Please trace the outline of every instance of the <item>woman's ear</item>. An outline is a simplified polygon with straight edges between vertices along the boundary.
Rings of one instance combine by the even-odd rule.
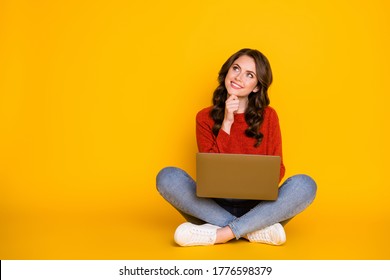
[[[255,93],[259,91],[259,86],[257,86],[253,89],[252,93],[253,92]]]

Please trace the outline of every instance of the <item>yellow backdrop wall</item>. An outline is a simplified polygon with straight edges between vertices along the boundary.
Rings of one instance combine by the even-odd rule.
[[[388,126],[390,43],[389,3],[381,0],[363,1],[269,1],[249,0],[244,2],[230,1],[127,1],[123,0],[103,1],[20,1],[1,0],[0,8],[0,259],[80,259],[217,258],[314,258],[389,259],[390,190],[388,180],[389,137]],[[318,195],[314,204],[286,228],[289,242],[280,248],[258,247],[239,241],[226,245],[200,249],[177,248],[172,241],[172,233],[182,219],[155,191],[155,176],[160,169],[169,165],[179,166],[195,177],[195,113],[210,104],[218,70],[227,57],[243,47],[258,48],[270,59],[275,81],[270,90],[271,104],[278,112],[282,129],[286,177],[299,173],[310,174],[318,182]],[[239,255],[231,246],[243,246]]]

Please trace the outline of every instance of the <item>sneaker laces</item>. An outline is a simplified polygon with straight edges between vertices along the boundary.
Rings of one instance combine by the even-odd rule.
[[[253,242],[268,243],[266,244],[280,245],[284,243],[286,238],[283,226],[282,226],[278,223],[268,227],[248,234],[247,236],[249,240],[249,241]]]
[[[267,243],[271,243],[273,240],[272,235],[272,231],[268,229],[264,229],[262,230],[258,230],[251,234],[250,238],[255,241],[263,241]]]
[[[209,224],[200,225],[196,225],[189,223],[184,223],[176,230],[174,239],[179,245],[184,246],[207,245],[214,245],[216,238],[216,231],[219,227]]]
[[[216,235],[214,230],[212,228],[200,227],[194,227],[190,229],[190,233],[191,235],[189,239],[192,241],[190,242],[199,243],[214,243]]]

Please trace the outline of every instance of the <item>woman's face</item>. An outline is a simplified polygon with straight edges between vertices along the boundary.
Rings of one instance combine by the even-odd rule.
[[[246,97],[252,92],[257,92],[258,90],[257,84],[258,84],[255,61],[251,56],[243,55],[235,60],[228,72],[225,79],[225,85],[227,92],[231,95],[235,95],[239,97]]]

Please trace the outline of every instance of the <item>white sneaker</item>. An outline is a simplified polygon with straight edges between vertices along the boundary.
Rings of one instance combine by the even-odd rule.
[[[282,245],[286,240],[286,235],[284,229],[282,225],[278,223],[275,224],[260,230],[255,231],[251,233],[247,234],[247,237],[250,242],[256,242],[269,244],[274,245]]]
[[[219,227],[214,225],[209,224],[197,225],[187,222],[180,225],[176,230],[174,235],[174,239],[177,244],[181,246],[188,246],[209,245],[214,245],[216,238],[216,232]]]

